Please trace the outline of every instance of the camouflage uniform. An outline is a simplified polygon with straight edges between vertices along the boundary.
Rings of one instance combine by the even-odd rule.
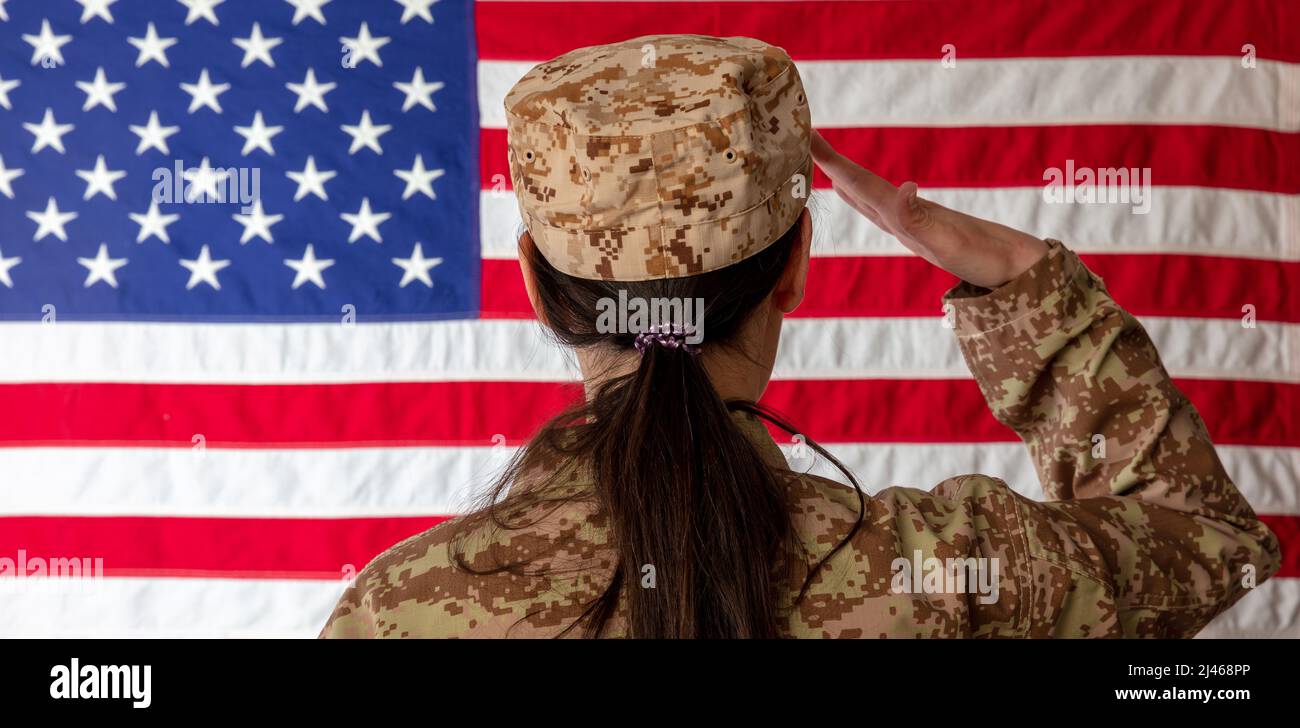
[[[997,478],[963,474],[929,490],[893,487],[867,499],[863,528],[817,572],[804,599],[794,602],[809,569],[847,536],[859,516],[858,494],[842,484],[791,471],[763,424],[738,414],[737,424],[786,483],[801,552],[786,555],[780,596],[789,636],[1180,636],[1193,634],[1279,567],[1279,546],[1225,474],[1198,414],[1171,382],[1147,334],[1067,248],[1052,240],[1048,254],[1028,271],[992,292],[961,285],[948,294],[961,349],[993,413],[1026,441],[1049,499],[1041,503],[1020,496]],[[725,267],[760,251],[793,225],[803,209],[811,177],[809,109],[797,69],[783,51],[753,39],[656,36],[574,51],[532,69],[506,96],[512,182],[528,230],[548,262],[572,276],[627,281],[693,275]],[[474,529],[460,545],[475,572],[522,559],[532,561],[527,574],[474,575],[454,567],[448,548],[453,526],[444,524],[392,547],[369,564],[342,596],[322,637],[554,636],[570,625],[609,583],[614,567],[605,515],[581,497],[523,530]],[[930,558],[996,566],[995,592],[916,590],[897,580],[896,559],[925,565]],[[592,489],[580,466],[554,462],[560,487],[579,495]],[[621,611],[607,624],[606,635],[626,631]]]
[[[863,528],[817,575],[803,601],[791,605],[807,571],[795,570],[781,597],[788,613],[787,634],[799,637],[966,636],[1191,636],[1245,593],[1248,573],[1258,584],[1276,571],[1281,557],[1276,539],[1255,515],[1222,468],[1198,413],[1171,381],[1144,329],[1114,301],[1074,254],[1053,240],[1047,257],[1016,279],[990,293],[964,284],[947,293],[961,349],[994,415],[1024,438],[1050,501],[1039,503],[1017,494],[996,477],[957,475],[929,490],[891,487],[868,499]],[[547,553],[535,566],[549,576],[469,575],[450,564],[446,523],[398,544],[367,565],[339,601],[322,637],[544,637],[559,634],[605,586],[614,568],[603,521],[587,504],[576,503],[521,531],[482,531],[471,536],[465,557],[477,568],[533,553]],[[791,556],[812,565],[847,534],[859,512],[854,490],[826,479],[787,471],[781,451],[761,424],[738,414],[738,423],[788,483],[796,530],[807,553]],[[924,558],[986,558],[998,563],[997,600],[987,603],[974,593],[900,593],[895,587],[895,558],[913,559],[917,551]],[[606,633],[619,636],[624,621],[616,615]],[[1104,456],[1093,458],[1098,436],[1105,439]],[[584,487],[578,469],[570,486]]]

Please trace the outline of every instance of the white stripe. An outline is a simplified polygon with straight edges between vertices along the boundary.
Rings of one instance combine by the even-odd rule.
[[[154,578],[113,578],[74,580],[41,580],[29,578],[0,578],[0,637],[104,637],[108,638],[209,637],[316,637],[346,585],[341,581]]]
[[[1231,610],[1214,620],[1198,637],[1205,638],[1280,638],[1295,639],[1300,638],[1300,579],[1295,578],[1271,579],[1243,598]]]
[[[211,324],[108,322],[61,322],[53,324],[0,322],[0,382],[75,381],[238,383],[298,383],[317,382],[510,380],[515,381],[568,381],[576,378],[577,370],[533,321],[455,321],[358,324]]]
[[[415,515],[447,515],[466,512],[515,452],[515,447],[485,445],[481,447],[417,447],[317,449],[226,449],[77,447],[59,448],[0,448],[0,472],[5,473],[6,485],[0,492],[0,515],[46,515],[336,518]]]
[[[951,331],[943,327],[941,318],[843,318],[839,319],[790,319],[785,322],[774,377],[780,379],[839,379],[890,378],[903,379],[964,378],[970,376]],[[1252,329],[1244,329],[1240,320],[1143,317],[1142,321],[1173,377],[1291,381],[1300,379],[1300,326],[1265,322]]]
[[[327,581],[147,578],[114,578],[81,581],[24,579],[0,579],[0,637],[292,637],[316,637],[346,585],[341,582]],[[1214,622],[1201,637],[1300,637],[1300,579],[1271,579]]]
[[[977,473],[1000,478],[1019,493],[1039,501],[1045,497],[1026,447],[1019,443],[939,444],[890,443],[886,444],[837,444],[824,446],[853,473],[865,491],[873,494],[894,485],[928,490],[943,480],[957,475]],[[1278,515],[1300,515],[1300,491],[1294,487],[1294,474],[1300,471],[1300,449],[1219,445],[1216,449],[1228,474],[1257,512]],[[831,464],[806,447],[796,449],[792,439],[781,444],[792,467],[800,472],[810,472],[841,482],[848,482]]]
[[[5,473],[5,488],[0,491],[0,515],[186,516],[247,518],[264,517],[362,517],[414,515],[448,515],[466,512],[481,496],[515,451],[514,447],[485,447],[442,447],[252,450],[209,449],[201,455],[187,449],[76,447],[58,449],[0,448],[0,472]],[[828,449],[846,465],[870,494],[894,485],[928,489],[948,477],[978,472],[1000,478],[1024,495],[1041,500],[1043,493],[1026,449],[1020,443],[941,444],[875,443],[827,445]],[[1221,446],[1217,449],[1226,469],[1258,513],[1300,515],[1300,490],[1293,487],[1295,473],[1300,472],[1300,448]],[[807,448],[796,456],[793,444],[783,443],[794,469],[844,481],[843,475]]]
[[[341,325],[268,324],[246,325],[151,323],[0,323],[0,382],[95,382],[286,383],[392,381],[574,381],[578,375],[569,355],[556,347],[533,320],[470,321]],[[936,318],[787,319],[774,374],[777,379],[927,378],[963,378],[969,375],[951,332]],[[1141,318],[1173,376],[1197,378],[1300,381],[1300,325],[1261,321],[1250,330],[1237,319]]]
[[[1039,187],[1005,188],[926,188],[921,195],[947,207],[1046,237],[1060,239],[1078,253],[1141,253],[1212,255],[1292,261],[1300,260],[1300,195],[1199,187],[1157,186],[1151,189],[1152,206],[1148,214],[1134,215],[1129,205],[1054,204],[1045,202]],[[813,256],[911,255],[901,244],[868,221],[829,190],[815,190],[810,201],[815,227]],[[483,258],[516,259],[520,216],[513,192],[484,190],[480,197],[480,232]]]
[[[945,68],[937,57],[933,60],[798,61],[797,65],[809,97],[815,125],[827,127],[1106,124],[1203,124],[1254,127],[1287,131],[1300,130],[1300,107],[1294,96],[1300,85],[1300,65],[1260,59],[1256,68],[1243,69],[1238,57],[1196,56],[1091,56],[1067,58],[958,59],[954,67]],[[480,123],[485,128],[505,128],[504,100],[510,88],[534,65],[530,62],[480,60],[478,68]]]

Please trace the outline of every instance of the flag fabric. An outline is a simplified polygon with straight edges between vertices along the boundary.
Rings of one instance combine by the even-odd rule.
[[[578,47],[660,32],[753,36],[785,48],[800,66],[816,126],[837,148],[895,183],[914,179],[932,200],[1071,245],[1152,335],[1169,370],[1203,415],[1229,473],[1284,544],[1284,570],[1208,628],[1206,635],[1300,636],[1300,49],[1300,5],[1262,0],[1143,0],[1116,6],[995,0],[740,2],[469,2],[462,0],[56,0],[0,3],[0,460],[0,635],[314,636],[349,577],[385,547],[462,511],[536,425],[577,396],[576,369],[534,323],[514,256],[519,221],[506,165],[503,96],[530,65]],[[953,282],[851,211],[817,177],[812,202],[816,232],[807,299],[787,324],[767,402],[843,459],[871,492],[892,485],[927,487],[953,474],[984,472],[1041,498],[1036,473],[1014,434],[991,418],[946,326],[938,298]],[[828,471],[796,439],[782,439],[795,467]]]

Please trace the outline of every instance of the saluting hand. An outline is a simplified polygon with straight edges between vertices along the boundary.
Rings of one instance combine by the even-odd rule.
[[[1042,240],[1005,226],[952,210],[918,196],[916,183],[909,181],[897,187],[837,152],[819,133],[813,132],[812,151],[814,160],[833,182],[836,193],[850,205],[913,252],[935,265],[973,284],[994,289],[1023,273],[1046,253],[1048,245]]]

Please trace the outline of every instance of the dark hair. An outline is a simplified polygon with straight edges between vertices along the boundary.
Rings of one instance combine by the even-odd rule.
[[[459,536],[486,522],[505,529],[523,529],[564,503],[588,497],[607,526],[617,560],[609,583],[564,633],[583,623],[586,636],[599,636],[624,598],[629,637],[773,638],[782,635],[779,593],[804,551],[793,528],[787,480],[766,463],[732,418],[732,411],[749,412],[793,434],[795,430],[770,411],[751,401],[723,401],[706,374],[700,357],[679,349],[650,346],[634,372],[609,377],[582,402],[549,421],[519,453],[480,509],[461,520]],[[638,282],[584,280],[557,271],[532,244],[522,250],[532,268],[541,316],[558,341],[570,347],[614,347],[634,353],[635,333],[602,333],[597,330],[599,301],[617,298],[622,290],[629,300],[704,300],[705,347],[732,346],[748,317],[774,289],[799,241],[799,222],[761,252],[728,267],[695,276]],[[459,568],[475,574],[522,571],[523,562],[469,565],[459,538],[453,548]],[[585,468],[595,491],[575,493],[555,485],[573,472],[565,466]],[[852,530],[829,554],[807,569],[796,605],[823,564],[856,533],[862,522],[862,507]],[[831,454],[805,438],[807,444],[843,471],[865,502],[856,480]],[[657,583],[653,590],[638,587],[644,565],[654,565]],[[520,474],[531,469],[545,471],[541,483],[519,486]]]

